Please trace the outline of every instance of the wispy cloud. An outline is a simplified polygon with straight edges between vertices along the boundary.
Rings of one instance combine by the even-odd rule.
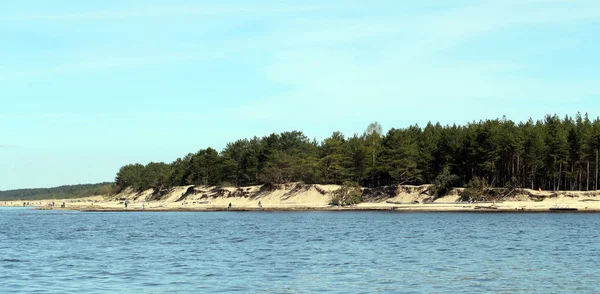
[[[312,5],[283,6],[271,5],[254,5],[250,6],[246,5],[186,5],[181,4],[177,5],[168,5],[159,6],[155,5],[141,6],[124,9],[114,10],[105,10],[53,13],[33,13],[17,15],[0,16],[0,20],[8,21],[93,21],[114,20],[136,18],[163,18],[167,17],[171,18],[201,16],[232,16],[239,15],[250,16],[248,15],[260,16],[287,13],[295,13],[313,11],[319,9],[320,6]]]
[[[0,114],[0,119],[19,119],[31,121],[33,120],[50,121],[86,122],[109,121],[142,121],[146,120],[159,121],[210,121],[231,113],[226,109],[211,113],[199,113],[192,111],[154,111],[142,112],[138,111],[118,112],[83,113],[47,113],[31,114],[27,113],[7,114]],[[1,145],[6,148],[11,147],[21,147],[14,145]]]
[[[405,111],[409,109],[419,109],[426,105],[438,105],[429,114],[441,117],[448,113],[461,114],[471,105],[497,112],[510,109],[510,105],[526,105],[562,103],[580,100],[600,93],[593,85],[600,82],[598,78],[564,78],[557,81],[533,74],[537,69],[529,61],[512,57],[509,52],[518,52],[524,48],[518,44],[494,51],[488,51],[485,59],[453,58],[451,52],[485,36],[491,36],[504,30],[519,29],[525,32],[541,28],[550,29],[558,25],[600,19],[600,1],[521,0],[517,1],[483,1],[473,5],[407,16],[402,18],[358,18],[337,20],[307,21],[303,24],[294,23],[290,32],[283,26],[274,39],[279,40],[275,61],[262,71],[267,79],[289,86],[288,91],[250,104],[240,109],[241,113],[250,119],[278,120],[285,118],[302,120],[306,112],[318,120],[343,119],[350,120],[367,116],[397,116],[417,122],[424,111]],[[555,43],[535,50],[549,53],[556,46],[566,47],[559,38],[554,38]]]
[[[0,80],[23,79],[39,76],[74,74],[102,70],[115,70],[173,63],[199,61],[220,58],[239,58],[250,59],[257,55],[265,57],[256,72],[267,82],[287,86],[287,90],[275,95],[258,99],[238,109],[245,118],[274,120],[289,117],[302,117],[301,113],[316,110],[312,105],[320,105],[321,113],[340,117],[359,116],[367,110],[355,107],[366,101],[375,105],[389,105],[384,111],[393,112],[395,108],[408,108],[426,104],[450,105],[456,102],[471,103],[493,99],[569,101],[598,93],[593,85],[599,81],[593,78],[584,79],[566,78],[560,81],[551,81],[535,76],[524,77],[523,73],[534,67],[530,63],[490,50],[486,56],[479,59],[465,57],[462,61],[452,57],[451,51],[503,30],[518,29],[522,31],[600,19],[600,1],[580,0],[576,1],[554,0],[506,0],[502,1],[478,1],[472,4],[445,9],[428,9],[403,15],[386,14],[378,15],[372,13],[348,15],[335,13],[345,4],[330,4],[326,7],[306,5],[245,6],[233,5],[178,5],[139,7],[130,9],[56,14],[32,14],[0,18],[13,20],[52,21],[94,21],[133,18],[204,16],[233,16],[245,19],[257,16],[299,13],[289,18],[263,22],[265,30],[205,44],[201,52],[181,53],[164,52],[153,55],[87,58],[81,61],[62,64],[37,69],[0,73]],[[511,44],[505,48],[508,52],[523,50],[522,44]],[[553,38],[550,45],[541,49],[547,52],[563,40]],[[318,10],[325,13],[303,14]],[[330,108],[338,110],[331,114]]]
[[[16,80],[48,76],[74,74],[104,70],[113,70],[135,68],[165,64],[170,64],[206,60],[212,60],[222,58],[226,56],[227,50],[219,51],[215,51],[198,50],[194,52],[165,53],[156,55],[138,56],[130,56],[116,57],[100,56],[81,61],[26,70],[5,72],[0,72],[0,81]]]

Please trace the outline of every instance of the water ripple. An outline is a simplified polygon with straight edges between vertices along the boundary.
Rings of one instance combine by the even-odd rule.
[[[481,214],[360,212],[336,213],[323,212],[265,213],[238,213],[234,212],[204,213],[89,213],[0,209],[0,293],[176,293],[247,292],[288,293],[430,293],[453,292],[470,293],[591,292],[598,292],[596,267],[600,260],[597,253],[600,220],[593,214]]]

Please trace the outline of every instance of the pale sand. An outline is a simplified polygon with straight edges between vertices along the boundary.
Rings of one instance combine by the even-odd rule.
[[[434,203],[422,204],[429,196],[422,193],[429,186],[400,186],[396,195],[384,195],[371,201],[352,206],[339,207],[329,205],[331,193],[340,187],[336,185],[310,185],[288,184],[271,191],[262,191],[260,185],[240,188],[224,188],[200,186],[176,187],[168,191],[157,201],[147,201],[152,195],[152,190],[136,193],[128,189],[115,196],[98,196],[76,199],[63,199],[35,201],[0,201],[0,206],[23,206],[23,202],[40,209],[50,209],[48,203],[55,202],[53,209],[60,209],[61,204],[65,202],[65,209],[91,211],[142,211],[142,202],[144,206],[144,211],[203,211],[226,210],[230,202],[233,210],[259,210],[258,201],[262,203],[262,210],[275,211],[300,210],[383,210],[406,211],[466,211],[505,212],[509,211],[530,212],[548,211],[552,208],[575,209],[580,212],[600,212],[600,191],[580,192],[541,192],[525,189],[522,194],[513,196],[500,202],[490,203],[458,203],[457,189],[448,196],[438,199]],[[125,210],[123,202],[128,199],[128,206]],[[540,197],[538,201],[533,199]]]

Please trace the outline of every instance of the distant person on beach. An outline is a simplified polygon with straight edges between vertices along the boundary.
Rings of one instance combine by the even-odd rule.
[[[258,203],[258,207],[261,209],[262,209],[262,205],[260,200]]]
[[[127,208],[128,204],[128,200],[125,200],[124,203],[124,208]]]
[[[228,208],[228,210],[231,209],[232,205],[233,204],[229,203]]]
[[[143,201],[141,205],[142,209],[143,211],[144,209],[144,203]]]

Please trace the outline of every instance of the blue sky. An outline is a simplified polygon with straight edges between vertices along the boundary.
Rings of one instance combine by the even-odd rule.
[[[307,1],[218,1],[37,1],[3,1],[0,5],[0,190],[107,181],[111,181],[120,166],[133,162],[170,161],[209,145],[220,150],[228,141],[296,129],[320,140],[337,130],[350,134],[363,131],[370,122],[379,121],[385,129],[436,120],[448,124],[505,116],[516,121],[541,118],[547,113],[574,114],[578,111],[600,116],[600,38],[600,0],[413,1],[351,0]]]

